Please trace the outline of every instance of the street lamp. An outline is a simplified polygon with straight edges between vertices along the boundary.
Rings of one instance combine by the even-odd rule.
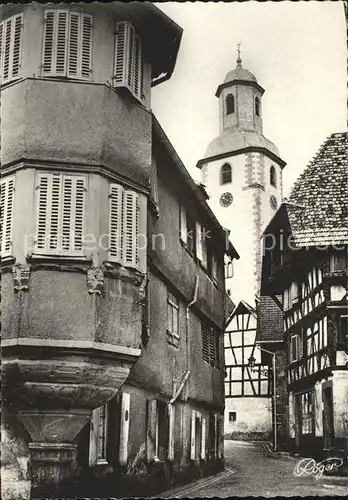
[[[258,346],[257,346],[260,350],[272,355],[272,361],[273,383],[273,432],[274,436],[273,449],[275,452],[277,449],[277,435],[276,414],[276,407],[277,403],[276,398],[277,397],[276,392],[276,381],[275,358],[275,353],[267,350]],[[249,358],[248,363],[249,367],[253,368],[255,365],[255,358],[251,355]]]

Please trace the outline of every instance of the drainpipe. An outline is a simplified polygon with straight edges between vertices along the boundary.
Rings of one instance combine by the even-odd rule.
[[[186,310],[186,329],[187,351],[187,369],[180,385],[173,395],[173,396],[169,403],[173,404],[181,393],[185,384],[189,377],[190,373],[190,350],[189,327],[189,311],[192,306],[196,303],[197,299],[198,291],[199,277],[200,276],[196,275],[194,294],[193,300],[187,305]]]

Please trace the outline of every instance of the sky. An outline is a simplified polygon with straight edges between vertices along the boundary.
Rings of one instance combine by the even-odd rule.
[[[294,182],[325,140],[331,133],[345,131],[347,121],[346,26],[342,1],[311,2],[292,2],[288,1],[259,3],[254,1],[242,2],[168,2],[155,4],[184,29],[175,70],[170,80],[154,88],[152,92],[152,108],[182,161],[195,179],[200,180],[200,172],[195,166],[198,160],[203,156],[208,145],[218,134],[218,100],[215,96],[216,89],[223,81],[227,72],[236,67],[237,43],[241,41],[241,54],[244,67],[253,73],[265,91],[263,98],[263,134],[278,146],[281,158],[288,163],[283,172],[284,196],[288,195]]]

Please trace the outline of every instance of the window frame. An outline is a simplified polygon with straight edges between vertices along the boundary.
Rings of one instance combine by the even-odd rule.
[[[229,163],[225,163],[221,166],[220,173],[220,185],[222,185],[231,184],[233,179],[232,178],[232,165],[229,164]],[[228,176],[228,178],[227,179],[224,177]],[[227,172],[226,168],[227,166],[228,170]]]
[[[255,98],[255,112],[256,116],[260,117],[261,115],[261,101],[259,97],[257,95]]]
[[[233,411],[231,411],[233,412],[229,411],[229,422],[236,422],[237,420],[237,412]]]

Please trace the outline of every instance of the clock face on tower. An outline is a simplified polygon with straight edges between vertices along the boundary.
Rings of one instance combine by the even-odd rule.
[[[231,205],[233,201],[233,197],[232,193],[228,192],[226,192],[222,194],[219,201],[221,206],[223,207],[227,207]]]

